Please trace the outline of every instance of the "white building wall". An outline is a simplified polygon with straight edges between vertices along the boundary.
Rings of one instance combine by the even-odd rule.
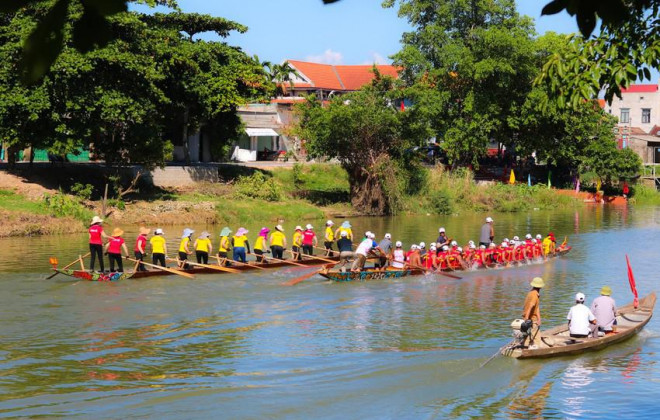
[[[615,96],[611,105],[605,104],[605,111],[619,119],[619,125],[625,125],[631,127],[639,127],[647,133],[649,133],[655,124],[660,126],[660,91],[646,92],[622,93],[622,100]],[[650,123],[642,123],[642,109],[650,109]],[[621,109],[628,109],[630,118],[628,123],[621,123]]]

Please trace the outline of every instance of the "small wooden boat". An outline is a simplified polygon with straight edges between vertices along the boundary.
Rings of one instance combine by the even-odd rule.
[[[80,270],[52,268],[58,273],[82,280],[95,281],[116,281],[128,279],[138,279],[151,277],[176,275],[177,274],[156,269],[146,271],[142,271],[119,273],[98,273]],[[285,262],[274,261],[267,263],[254,263],[242,265],[234,264],[230,266],[233,270],[244,271],[260,270],[260,268],[271,269],[294,266],[293,264]],[[192,268],[180,271],[194,275],[203,274],[224,274],[226,273],[212,268]],[[327,264],[323,260],[307,257],[307,259],[292,261],[293,262],[307,266],[317,266]],[[339,261],[339,257],[322,257],[326,260],[330,260]]]
[[[391,267],[383,271],[371,268],[366,269],[360,272],[352,272],[348,271],[344,272],[329,269],[320,271],[318,274],[326,278],[337,282],[360,281],[377,280],[420,275],[427,273],[432,273],[432,271],[428,270],[414,268],[410,269],[393,269]],[[542,258],[537,260],[522,260],[514,263],[507,267],[502,265],[492,265],[485,267],[481,266],[473,269],[480,270],[503,268],[511,268],[524,265],[543,262]],[[557,251],[557,253],[547,259],[550,259],[562,256],[568,253],[572,248],[569,246]],[[468,271],[461,268],[448,268],[441,271],[443,273],[451,273],[455,272]]]
[[[640,300],[638,308],[634,308],[632,302],[618,309],[616,332],[609,333],[601,337],[593,338],[572,338],[569,333],[567,323],[545,331],[541,331],[541,344],[536,348],[522,348],[519,341],[515,340],[512,344],[502,349],[501,353],[506,356],[522,359],[531,358],[542,358],[577,354],[588,351],[598,350],[630,338],[639,332],[651,319],[657,295],[653,292]]]

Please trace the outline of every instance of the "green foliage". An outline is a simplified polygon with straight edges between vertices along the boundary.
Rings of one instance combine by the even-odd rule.
[[[75,183],[70,189],[71,194],[76,196],[80,199],[85,201],[90,200],[94,189],[93,185],[87,184]]]
[[[583,167],[597,174],[605,184],[610,184],[614,180],[618,180],[622,178],[634,178],[640,173],[642,166],[642,160],[631,148],[618,149],[615,142],[611,140],[598,140],[590,143],[586,150],[586,156],[583,162]]]
[[[28,200],[25,196],[7,190],[0,190],[0,209],[24,213],[45,214],[46,212],[41,202]]]
[[[656,188],[652,187],[642,184],[637,184],[631,188],[631,194],[632,198],[636,204],[645,205],[660,205],[660,194]]]
[[[48,212],[52,215],[58,217],[63,217],[70,216],[81,221],[85,221],[92,217],[92,212],[83,205],[80,199],[68,195],[60,191],[53,194],[45,194],[43,197],[43,203]]]
[[[442,190],[437,190],[432,193],[429,197],[430,204],[434,211],[434,213],[446,215],[449,215],[453,213],[453,209],[452,205],[451,198],[447,192]]]
[[[299,163],[295,163],[293,166],[292,170],[293,182],[294,189],[299,190],[303,188],[305,181],[303,173],[303,165]]]
[[[272,177],[266,178],[262,172],[256,172],[250,176],[240,176],[236,182],[234,196],[237,198],[251,198],[263,200],[271,202],[277,202],[283,200],[283,195],[280,188]]]

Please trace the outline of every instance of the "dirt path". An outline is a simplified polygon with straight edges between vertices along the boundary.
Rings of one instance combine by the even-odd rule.
[[[26,197],[31,200],[38,200],[42,198],[45,193],[53,193],[54,191],[35,183],[31,183],[22,177],[11,174],[3,170],[0,170],[0,189],[13,191]]]

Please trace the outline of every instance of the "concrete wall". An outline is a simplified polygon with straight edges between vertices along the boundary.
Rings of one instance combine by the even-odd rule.
[[[180,187],[193,185],[197,182],[218,182],[219,179],[217,166],[213,165],[206,166],[168,166],[162,169],[158,168],[151,172],[151,182],[154,186],[161,187]]]
[[[660,126],[660,91],[654,92],[628,93],[622,93],[622,99],[619,99],[615,96],[610,107],[607,103],[604,110],[619,119],[621,114],[621,109],[625,108],[629,108],[630,122],[619,125],[626,125],[632,127],[639,127],[648,134],[655,124]],[[642,108],[651,108],[650,123],[642,123]]]

